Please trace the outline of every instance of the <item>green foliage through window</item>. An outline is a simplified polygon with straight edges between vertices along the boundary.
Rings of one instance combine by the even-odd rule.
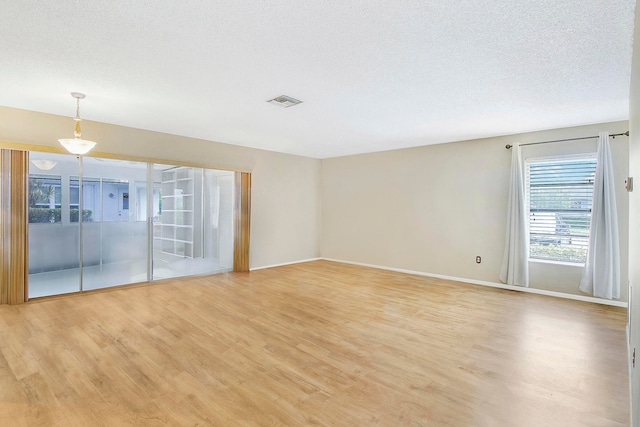
[[[29,177],[29,190],[28,194],[29,214],[29,223],[60,223],[62,218],[61,211],[61,176],[49,175],[31,174]],[[93,222],[93,211],[84,209],[82,219],[83,222]],[[76,208],[70,208],[70,222],[78,222],[79,210]]]

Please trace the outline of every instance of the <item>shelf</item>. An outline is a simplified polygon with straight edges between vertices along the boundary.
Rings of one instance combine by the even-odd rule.
[[[160,236],[155,238],[159,243],[161,252],[182,257],[193,257],[193,237],[194,177],[193,169],[188,167],[178,167],[162,172],[161,186],[163,205],[160,226]]]
[[[193,245],[193,242],[186,240],[182,240],[173,238],[159,237],[154,237],[154,239],[157,239],[163,241],[167,241],[184,243],[186,244]]]

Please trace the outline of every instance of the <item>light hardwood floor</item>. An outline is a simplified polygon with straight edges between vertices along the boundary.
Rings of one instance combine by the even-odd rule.
[[[0,306],[0,424],[10,426],[208,426],[332,425],[336,426],[625,426],[629,416],[624,309],[483,287],[328,262],[320,261],[252,272],[173,280],[150,285],[31,302],[18,306]]]

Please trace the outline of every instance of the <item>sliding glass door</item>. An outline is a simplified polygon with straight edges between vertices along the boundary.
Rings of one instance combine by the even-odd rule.
[[[32,152],[29,185],[29,298],[191,275],[230,271],[233,267],[233,215],[234,197],[233,172],[171,165],[165,165],[86,157],[79,159],[74,156]]]

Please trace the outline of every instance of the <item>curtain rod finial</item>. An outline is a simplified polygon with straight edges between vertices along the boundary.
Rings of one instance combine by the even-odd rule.
[[[512,145],[508,144],[504,147],[507,149],[511,149],[512,147]]]

